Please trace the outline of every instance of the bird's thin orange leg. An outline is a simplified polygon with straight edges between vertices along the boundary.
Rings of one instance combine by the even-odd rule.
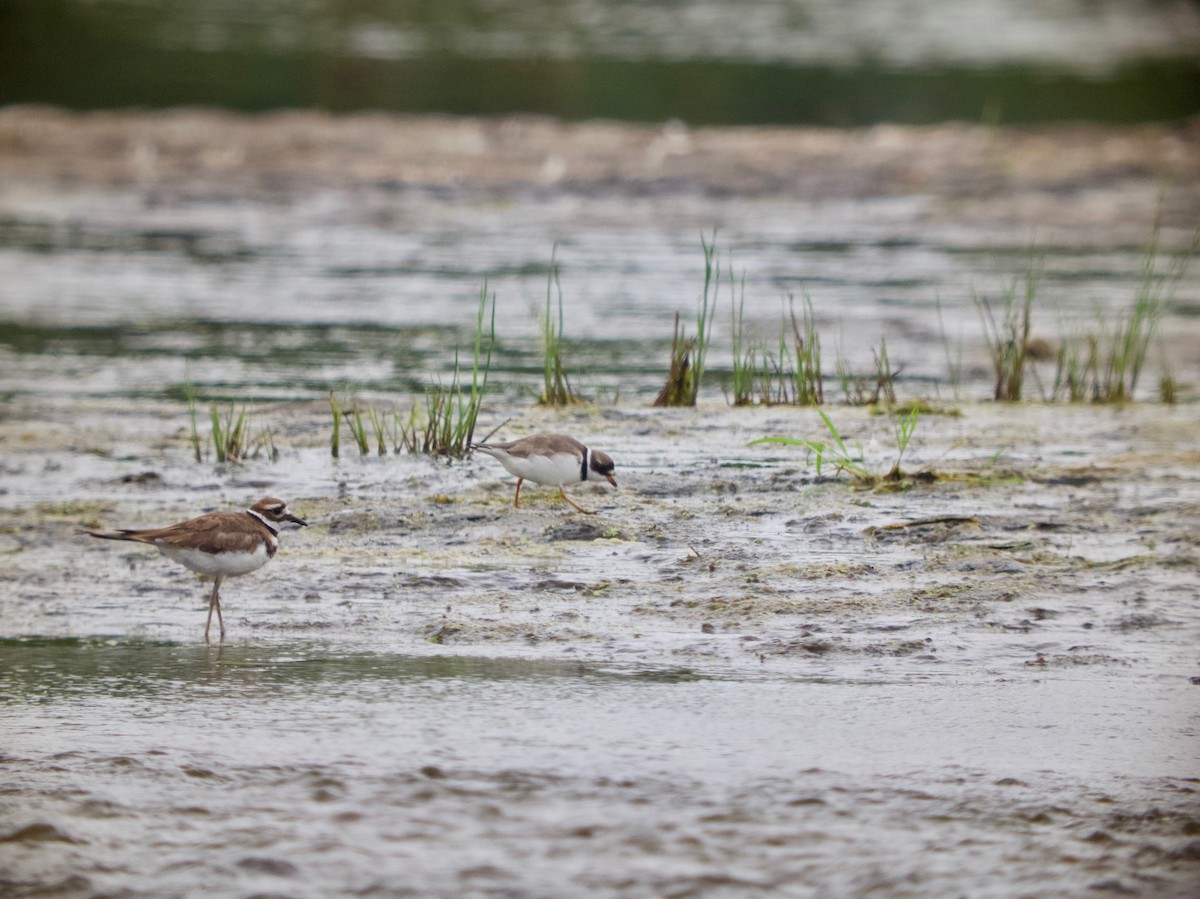
[[[523,479],[519,478],[516,485],[516,490],[514,498],[514,508],[519,509],[519,497]]]
[[[562,486],[560,486],[560,496],[570,505],[578,511],[584,514],[597,514],[595,510],[588,510],[583,508],[567,497]]]

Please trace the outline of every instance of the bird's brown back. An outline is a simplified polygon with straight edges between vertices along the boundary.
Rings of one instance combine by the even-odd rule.
[[[166,544],[182,549],[194,549],[209,553],[225,551],[251,551],[264,540],[271,546],[273,534],[262,521],[247,512],[215,512],[159,529],[122,529],[114,531],[86,531],[92,536],[104,539],[124,540],[152,545]]]

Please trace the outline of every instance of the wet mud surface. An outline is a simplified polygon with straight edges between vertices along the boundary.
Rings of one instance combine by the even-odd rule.
[[[68,450],[21,421],[4,421],[6,489],[3,685],[11,787],[4,847],[14,894],[85,894],[123,884],[138,894],[261,888],[301,896],[339,890],[384,895],[750,895],[887,894],[1070,895],[1089,889],[1188,896],[1199,882],[1196,723],[1197,560],[1200,512],[1196,419],[1185,410],[973,406],[923,419],[905,467],[937,476],[870,491],[815,473],[794,448],[744,446],[763,433],[818,434],[812,410],[529,410],[513,429],[567,429],[615,455],[621,487],[571,491],[595,516],[575,514],[552,491],[524,490],[521,510],[511,508],[513,479],[482,457],[451,465],[406,457],[331,459],[322,443],[323,409],[294,408],[283,458],[226,469],[196,464],[168,426],[155,450],[130,455],[121,435],[165,424],[113,407]],[[226,645],[203,647],[204,584],[150,551],[88,541],[77,527],[165,523],[257,493],[283,494],[313,526],[286,534],[280,556],[261,572],[226,583]],[[891,466],[889,419],[837,409],[843,432],[877,469]],[[146,839],[160,849],[150,870],[132,860]],[[84,409],[62,411],[61,426],[88,419]]]
[[[935,385],[928,298],[965,247],[1019,252],[1034,222],[1060,251],[1052,273],[1097,287],[1079,302],[1123,294],[1158,208],[1167,240],[1187,242],[1199,197],[1195,128],[990,133],[961,128],[759,133],[387,118],[229,117],[206,113],[67,115],[45,110],[0,110],[6,336],[0,359],[0,892],[13,895],[565,896],[1089,895],[1194,896],[1200,886],[1199,673],[1200,427],[1194,405],[990,404],[982,349],[969,345],[960,399]],[[575,514],[552,491],[527,487],[513,510],[513,480],[492,460],[329,455],[328,389],[356,379],[373,402],[396,388],[370,328],[341,335],[356,357],[271,332],[283,308],[292,327],[384,320],[403,336],[414,319],[473,321],[477,276],[499,258],[514,266],[510,290],[561,230],[581,229],[571,310],[578,334],[633,345],[599,365],[608,398],[561,412],[534,406],[521,358],[498,375],[480,426],[504,437],[563,430],[614,456],[619,483],[567,491],[596,515]],[[695,411],[649,409],[662,374],[631,335],[695,300],[695,234],[715,221],[783,272],[782,246],[840,258],[823,290],[844,290],[846,320],[881,321],[906,369],[901,391],[931,399],[901,465],[911,478],[865,490],[790,447],[746,444],[762,436],[828,438],[814,409],[728,407],[714,389]],[[78,529],[161,525],[277,494],[313,526],[285,533],[277,559],[222,589],[228,641],[202,644],[207,584],[146,548],[89,540]],[[202,392],[252,399],[255,422],[270,427],[280,458],[220,466],[191,457],[180,358]],[[895,462],[894,418],[832,403],[826,408],[849,445],[880,475]],[[1185,281],[1165,332],[1186,389],[1197,358],[1194,280]],[[914,286],[837,279],[863,267],[902,271]],[[459,305],[418,304],[456,278],[469,285]],[[423,264],[370,261],[394,243]],[[453,333],[433,330],[413,341],[453,345]],[[396,289],[404,302],[379,302],[367,290]],[[975,317],[968,298],[946,316]]]

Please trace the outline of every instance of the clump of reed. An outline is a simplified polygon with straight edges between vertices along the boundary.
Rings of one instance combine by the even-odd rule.
[[[368,455],[374,446],[379,456],[386,455],[388,448],[387,438],[388,432],[386,421],[382,413],[373,407],[363,407],[356,397],[351,396],[348,400],[339,400],[335,392],[331,390],[329,396],[333,425],[331,440],[331,455],[336,458],[340,456],[341,430],[343,421],[354,444],[358,449],[360,455]],[[367,429],[368,422],[371,427],[371,434]]]
[[[196,405],[196,391],[185,369],[185,378],[183,386],[183,392],[187,403],[190,422],[190,434],[189,441],[192,446],[196,462],[202,462],[202,443],[198,431]]]
[[[811,298],[805,292],[801,313],[797,315],[795,298],[788,294],[786,314],[775,345],[751,337],[745,322],[745,275],[736,276],[731,259],[725,267],[724,278],[729,290],[732,352],[732,372],[729,399],[734,406],[775,405],[821,406],[825,401],[821,346]],[[873,349],[874,370],[864,374],[854,372],[840,353],[834,366],[844,402],[849,405],[896,405],[895,383],[901,369],[892,366],[885,337],[881,339],[878,349]],[[689,345],[682,343],[677,314],[673,358],[673,373],[654,405],[671,405],[664,398],[674,386],[685,383]],[[702,240],[706,259],[706,284],[702,312],[707,313],[709,285],[713,287],[714,309],[722,278],[721,266],[715,252],[715,234],[713,246]]]
[[[823,379],[820,368],[820,344],[815,328],[811,300],[805,295],[802,321],[797,319],[793,297],[788,296],[788,307],[774,352],[764,341],[748,341],[744,320],[744,275],[739,284],[740,292],[735,294],[731,268],[731,331],[733,347],[732,405],[820,405],[824,402]]]
[[[341,453],[341,433],[344,424],[360,455],[367,455],[374,451],[380,455],[403,452],[462,458],[469,452],[477,420],[486,391],[495,340],[495,295],[491,295],[490,316],[486,280],[481,288],[477,312],[470,381],[466,382],[457,349],[450,381],[446,383],[435,379],[427,388],[421,401],[415,402],[406,416],[394,409],[389,415],[373,407],[364,407],[356,399],[342,400],[332,390],[329,395],[332,416],[331,455],[336,458]]]
[[[1020,278],[1014,278],[1001,295],[999,317],[987,299],[974,294],[974,300],[982,320],[985,340],[994,372],[994,399],[998,401],[1015,402],[1021,399],[1026,368],[1031,356],[1031,312],[1042,276],[1041,257],[1032,259],[1024,274],[1024,289],[1019,292]]]
[[[898,415],[893,425],[895,442],[897,449],[897,456],[893,465],[883,479],[890,481],[900,481],[906,476],[901,468],[901,463],[919,421],[920,409],[914,405],[906,415]]]
[[[491,311],[489,317],[487,285],[486,280],[480,290],[473,350],[469,393],[460,378],[459,356],[456,350],[453,374],[450,385],[435,384],[426,392],[427,435],[423,443],[423,452],[460,458],[470,451],[477,420],[487,388],[495,342],[495,294],[491,298]],[[486,334],[486,356],[484,351]]]
[[[539,400],[540,404],[551,406],[567,406],[582,402],[583,398],[574,392],[567,377],[563,360],[564,332],[563,299],[556,256],[557,244],[553,248],[547,280],[545,311],[540,320],[543,355],[543,368],[544,388]],[[552,292],[557,289],[557,316],[552,315]]]
[[[798,321],[796,317],[793,298],[789,295],[789,316],[793,340],[793,360],[792,379],[794,391],[792,401],[797,406],[816,406],[824,404],[824,393],[819,336],[816,331],[811,299],[805,293],[802,319]]]
[[[1162,403],[1169,405],[1175,405],[1178,401],[1178,383],[1167,359],[1165,350],[1162,354],[1162,370],[1159,380],[1159,398]]]
[[[186,372],[182,392],[187,403],[190,428],[188,440],[196,462],[203,462],[209,446],[217,463],[239,462],[264,455],[272,461],[278,458],[278,451],[275,446],[272,432],[266,428],[260,428],[256,434],[251,434],[250,419],[244,405],[239,409],[232,401],[223,412],[216,402],[211,405],[209,414],[210,430],[209,440],[205,441],[200,434],[197,407],[198,393]]]
[[[724,276],[730,292],[732,360],[731,403],[736,406],[789,404],[803,406],[819,406],[825,404],[824,379],[821,367],[821,349],[811,298],[804,294],[802,314],[797,316],[794,298],[789,294],[787,312],[775,347],[749,337],[744,318],[745,276],[735,278],[731,261]],[[866,374],[855,373],[840,352],[834,365],[844,402],[849,405],[896,405],[895,381],[901,370],[892,367],[885,338],[881,338],[879,349],[873,349],[874,370]],[[719,287],[720,273],[718,269],[715,276]]]
[[[765,405],[782,402],[783,380],[781,367],[784,354],[781,336],[779,353],[773,357],[763,341],[748,341],[744,318],[745,282],[744,272],[739,283],[734,280],[731,261],[729,267],[729,283],[731,311],[732,369],[732,404],[736,406]]]
[[[262,428],[252,436],[250,429],[250,420],[245,407],[238,408],[231,402],[223,412],[215,402],[210,409],[211,441],[216,461],[220,463],[240,462],[263,455],[274,462],[278,457],[278,452],[274,444],[273,435],[269,429]],[[197,444],[193,422],[193,445]]]
[[[887,349],[886,338],[881,338],[878,350],[872,348],[874,363],[873,371],[869,374],[855,373],[840,353],[835,363],[835,371],[842,393],[844,402],[848,405],[876,405],[881,403],[890,406],[895,405],[896,399],[894,384],[900,370],[892,368]]]
[[[697,396],[695,372],[691,360],[691,354],[695,344],[695,338],[688,339],[680,328],[680,316],[677,311],[675,315],[671,351],[671,359],[666,382],[655,398],[652,405],[658,407],[666,407],[695,405]]]
[[[716,306],[719,271],[716,243],[716,234],[714,230],[711,244],[701,235],[705,272],[703,289],[696,320],[696,334],[689,338],[681,327],[680,316],[676,312],[671,352],[671,361],[666,381],[652,404],[659,407],[695,406],[699,389],[705,370],[705,359],[711,337],[710,328],[710,317]]]
[[[217,405],[213,404],[210,410],[211,430],[212,442],[218,462],[239,461],[244,458],[249,444],[247,419],[245,407],[237,411],[234,404],[230,402],[223,420]]]
[[[1138,286],[1131,304],[1111,325],[1100,310],[1096,310],[1093,329],[1064,338],[1059,346],[1052,396],[1075,402],[1120,403],[1132,401],[1171,298],[1200,242],[1200,232],[1188,250],[1172,255],[1165,271],[1159,270],[1158,228],[1157,224],[1143,258]],[[1178,385],[1162,351],[1158,389],[1158,400],[1170,404],[1176,402]]]

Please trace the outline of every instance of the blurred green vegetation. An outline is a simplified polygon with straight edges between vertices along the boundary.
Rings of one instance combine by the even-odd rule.
[[[813,65],[641,55],[615,55],[600,42],[573,32],[570,53],[554,46],[540,16],[566,15],[552,3],[515,4],[525,15],[498,22],[496,10],[477,2],[325,2],[280,10],[271,4],[202,0],[110,0],[101,4],[71,0],[6,0],[0,7],[0,104],[45,103],[76,109],[202,105],[245,111],[288,108],[477,114],[543,113],[571,120],[598,118],[653,122],[676,118],[695,124],[816,124],[850,126],[886,121],[917,124],[951,120],[1020,123],[1078,120],[1118,123],[1182,119],[1200,113],[1200,61],[1193,56],[1126,61],[1101,74],[1084,74],[1068,69],[1024,66],[893,68],[876,61]],[[465,34],[505,27],[517,32],[517,48],[507,55],[494,52],[467,53]],[[553,27],[568,30],[571,24],[555,19]]]

